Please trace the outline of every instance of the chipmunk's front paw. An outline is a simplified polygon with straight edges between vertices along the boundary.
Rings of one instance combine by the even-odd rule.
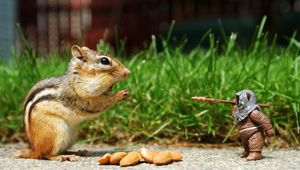
[[[128,98],[129,94],[130,93],[126,90],[121,90],[116,93],[116,98],[119,100],[123,100],[127,98]]]

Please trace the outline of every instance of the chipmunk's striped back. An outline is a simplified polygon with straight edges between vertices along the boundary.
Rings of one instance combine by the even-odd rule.
[[[45,79],[40,81],[32,87],[26,98],[24,103],[23,114],[23,124],[27,135],[29,135],[29,124],[31,117],[31,113],[33,109],[37,103],[42,101],[55,99],[57,96],[57,90],[59,87],[62,77],[53,77],[51,78]]]

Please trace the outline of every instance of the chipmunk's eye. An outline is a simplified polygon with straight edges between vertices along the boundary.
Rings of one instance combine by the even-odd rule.
[[[100,59],[100,63],[104,65],[109,65],[110,63],[109,59],[105,57],[103,57]]]

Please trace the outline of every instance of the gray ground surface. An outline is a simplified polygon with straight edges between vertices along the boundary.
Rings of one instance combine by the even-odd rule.
[[[179,162],[175,162],[171,164],[162,166],[156,166],[152,164],[141,163],[141,164],[130,167],[122,168],[114,165],[98,165],[97,161],[100,156],[108,152],[115,152],[114,147],[108,146],[75,145],[71,150],[75,151],[85,149],[91,152],[91,157],[81,157],[80,161],[76,162],[63,162],[43,160],[15,159],[14,156],[19,148],[23,148],[25,144],[10,144],[8,145],[0,145],[0,169],[40,169],[44,170],[51,169],[55,169],[57,170],[64,169],[113,169],[174,169],[178,170],[185,169],[249,169],[253,170],[264,169],[300,169],[300,148],[296,149],[280,149],[276,150],[264,149],[263,153],[264,159],[257,161],[253,161],[249,162],[243,159],[238,156],[242,149],[240,148],[229,148],[219,149],[187,147],[167,147],[151,146],[148,148],[163,150],[176,150],[182,152],[184,156],[183,161]]]

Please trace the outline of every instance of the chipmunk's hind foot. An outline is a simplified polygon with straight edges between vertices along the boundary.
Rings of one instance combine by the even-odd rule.
[[[75,155],[58,155],[56,156],[52,156],[48,158],[49,160],[60,161],[62,162],[65,161],[75,162],[80,160],[80,157]]]

